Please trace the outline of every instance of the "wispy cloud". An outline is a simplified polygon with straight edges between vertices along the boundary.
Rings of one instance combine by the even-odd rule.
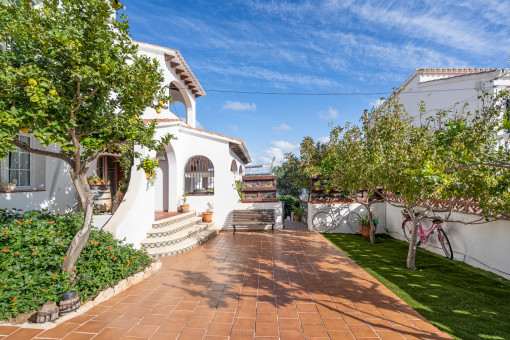
[[[263,151],[263,154],[258,154],[252,155],[253,157],[254,163],[263,164],[267,164],[271,163],[274,157],[276,166],[277,165],[281,164],[284,160],[285,153],[290,152],[294,152],[299,149],[299,143],[295,143],[282,140],[274,140],[270,142],[270,146]]]
[[[227,129],[232,132],[236,132],[240,129],[239,128],[237,124],[230,124],[232,125],[227,125]]]
[[[256,104],[247,102],[245,103],[238,101],[232,101],[228,100],[223,106],[223,109],[226,109],[238,111],[255,111],[256,109]]]
[[[281,124],[273,127],[273,130],[278,133],[287,132],[285,131],[290,131],[292,128],[288,125],[284,123]]]
[[[299,148],[299,143],[294,143],[282,140],[277,140],[279,141],[271,141],[271,145],[276,148],[280,149],[286,152],[292,152]]]
[[[322,77],[318,77],[313,75],[304,74],[286,73],[281,72],[256,66],[233,66],[227,65],[221,66],[216,64],[210,63],[203,63],[195,64],[196,67],[202,70],[212,72],[223,75],[228,75],[251,79],[256,79],[273,82],[303,86],[308,88],[317,87],[326,88],[331,87],[335,88],[339,85],[337,81]],[[275,86],[271,83],[271,87]]]
[[[330,138],[329,136],[327,136],[323,137],[317,138],[317,142],[319,142],[323,144],[325,144],[329,142]]]
[[[327,110],[319,111],[318,114],[321,119],[336,119],[338,116],[338,110],[331,107],[330,106]]]

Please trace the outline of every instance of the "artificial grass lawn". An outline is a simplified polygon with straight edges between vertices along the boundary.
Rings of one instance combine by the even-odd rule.
[[[418,247],[416,259],[417,272],[405,268],[408,249],[408,243],[385,236],[377,236],[377,244],[372,245],[360,235],[338,234],[322,234],[353,260],[438,328],[456,338],[461,339],[510,339],[510,281],[489,272],[458,262],[449,260]]]

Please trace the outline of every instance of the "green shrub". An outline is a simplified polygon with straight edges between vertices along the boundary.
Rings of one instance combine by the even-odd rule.
[[[76,279],[73,283],[67,272],[59,270],[61,265],[66,260],[65,256],[70,241],[83,224],[83,217],[82,213],[54,214],[44,211],[31,211],[24,213],[14,210],[0,210],[0,284],[0,319],[13,318],[20,314],[37,310],[46,302],[51,301],[59,302],[63,293],[70,290],[76,290],[83,301],[95,296],[103,289],[113,286],[121,280],[142,270],[149,265],[151,261],[146,252],[134,249],[131,245],[126,245],[108,232],[92,230],[88,241],[76,265]]]
[[[292,212],[294,207],[299,207],[299,202],[294,196],[288,195],[280,195],[279,197],[278,195],[278,200],[284,203],[284,214],[283,218],[285,219],[287,216],[291,216],[291,212]]]

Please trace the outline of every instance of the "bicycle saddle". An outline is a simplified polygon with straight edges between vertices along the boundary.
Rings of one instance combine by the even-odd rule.
[[[432,222],[435,224],[442,223],[445,221],[439,217],[434,217],[432,220]]]
[[[405,209],[404,209],[400,212],[404,215],[409,215],[409,212]],[[418,212],[414,212],[414,216],[417,217],[420,213]]]

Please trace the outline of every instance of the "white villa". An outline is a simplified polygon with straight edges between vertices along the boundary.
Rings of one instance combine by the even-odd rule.
[[[232,211],[236,209],[275,209],[277,222],[275,227],[282,227],[282,210],[280,202],[241,203],[234,181],[241,179],[246,165],[252,161],[245,141],[196,128],[197,98],[204,96],[205,92],[185,61],[179,51],[146,43],[133,41],[139,46],[139,53],[155,58],[159,61],[165,84],[168,84],[172,102],[167,104],[182,103],[185,108],[185,120],[167,109],[158,114],[154,109],[148,108],[142,118],[144,122],[157,121],[157,136],[161,137],[169,133],[173,134],[177,139],[166,145],[164,154],[151,154],[159,159],[156,183],[151,187],[142,170],[136,170],[136,163],[132,170],[128,190],[123,198],[117,200],[121,205],[114,203],[113,214],[99,215],[94,218],[94,227],[102,227],[137,247],[146,246],[153,255],[168,255],[186,250],[215,234],[218,230],[231,225]],[[37,209],[47,209],[61,212],[70,210],[78,202],[64,162],[53,158],[30,154],[17,149],[4,162],[0,162],[0,181],[9,182],[14,178],[18,181],[14,192],[0,192],[0,208]],[[111,181],[112,195],[119,197],[119,182],[124,176],[119,165],[110,157],[103,157],[91,171]],[[208,202],[213,204],[213,224],[201,223],[200,213],[206,210]],[[183,194],[187,194],[187,202],[190,206],[191,213],[172,216],[176,212]],[[20,134],[33,147],[41,147],[31,135]],[[146,154],[146,150],[138,148],[139,153]]]

